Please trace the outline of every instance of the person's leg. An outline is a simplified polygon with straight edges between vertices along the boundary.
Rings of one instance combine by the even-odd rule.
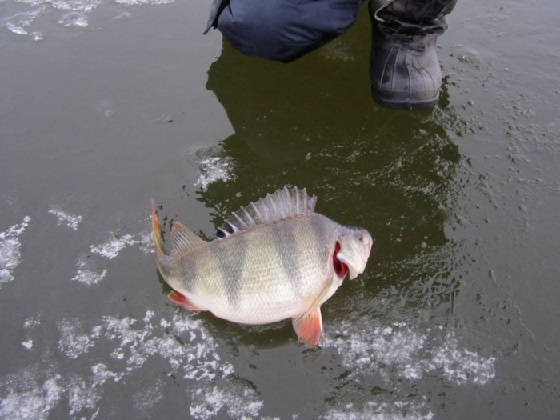
[[[361,0],[215,0],[213,5],[207,30],[212,27],[219,29],[235,49],[247,54],[280,61],[292,61],[317,48],[346,31],[355,21]]]
[[[436,51],[436,39],[447,27],[444,16],[452,10],[457,0],[370,0],[369,9],[372,25],[372,48],[370,62],[371,96],[382,106],[393,108],[412,109],[430,107],[436,104],[442,82],[442,75]]]

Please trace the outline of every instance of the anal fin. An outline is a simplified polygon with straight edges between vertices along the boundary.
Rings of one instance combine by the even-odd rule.
[[[173,303],[186,309],[186,310],[193,311],[199,311],[204,310],[195,305],[185,296],[179,292],[172,290],[168,295],[169,300]]]
[[[293,319],[292,323],[295,331],[298,336],[298,340],[304,343],[307,347],[312,348],[316,347],[318,345],[322,331],[322,319],[320,307],[315,307],[302,315],[298,318]]]

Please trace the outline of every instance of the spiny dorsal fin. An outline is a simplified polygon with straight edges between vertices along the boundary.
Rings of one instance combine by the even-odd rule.
[[[205,243],[202,239],[187,227],[180,222],[174,222],[170,234],[172,243],[171,248],[171,252],[176,254],[179,253],[185,253]]]
[[[294,187],[290,189],[286,187],[278,190],[272,194],[268,194],[263,198],[246,206],[242,206],[238,211],[232,213],[222,226],[218,228],[218,236],[223,238],[244,230],[256,225],[270,223],[280,220],[301,215],[307,215],[313,213],[317,198],[316,196],[308,196],[305,188],[301,189]]]

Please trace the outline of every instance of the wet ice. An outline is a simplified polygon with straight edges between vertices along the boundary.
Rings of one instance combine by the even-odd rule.
[[[353,374],[358,375],[363,372],[377,372],[390,383],[402,378],[409,380],[420,380],[429,373],[439,370],[449,382],[460,385],[468,382],[483,385],[495,377],[495,357],[486,357],[468,349],[462,348],[452,330],[441,335],[438,328],[420,329],[401,321],[385,327],[375,320],[364,319],[362,320],[344,321],[333,329],[327,329],[324,340],[325,347],[334,347],[341,356],[343,364],[352,369]]]
[[[51,367],[53,363],[48,360],[0,378],[0,417],[45,418],[64,399],[68,399],[68,412],[70,416],[94,415],[98,413],[104,397],[104,384],[108,382],[118,382],[133,374],[136,370],[144,369],[148,360],[158,358],[167,361],[171,371],[188,382],[186,397],[191,401],[188,415],[194,418],[206,419],[223,409],[232,417],[257,416],[263,404],[255,391],[235,379],[233,366],[219,357],[219,347],[200,320],[191,319],[188,314],[175,314],[172,318],[156,317],[154,310],[147,310],[142,319],[106,315],[87,332],[78,318],[60,320],[58,327],[58,351],[70,360],[80,359],[81,364],[90,364],[88,377],[71,372],[61,374]],[[161,400],[160,388],[162,384],[160,379],[154,386],[148,387],[133,397],[136,407],[141,410],[149,409]],[[110,344],[110,354],[103,354],[106,344]],[[96,346],[97,352],[89,352]]]
[[[152,238],[150,232],[145,231],[137,234],[126,234],[118,236],[111,232],[110,233],[111,238],[103,243],[94,245],[90,245],[89,250],[90,254],[82,254],[78,259],[75,265],[75,271],[72,280],[88,286],[98,285],[108,274],[107,264],[107,260],[115,259],[121,251],[128,247],[135,246],[144,254],[149,254],[153,252],[152,247]]]
[[[57,218],[57,222],[59,226],[64,225],[73,230],[78,230],[79,225],[82,221],[82,216],[66,212],[59,208],[51,208],[48,213],[53,215]]]
[[[227,181],[233,179],[233,163],[230,158],[216,157],[206,157],[199,162],[199,175],[193,186],[200,188],[202,191],[206,191],[209,185],[218,181]]]
[[[105,0],[17,0],[9,5],[8,13],[4,16],[0,16],[0,28],[2,27],[13,34],[21,36],[28,36],[33,40],[37,41],[42,40],[44,36],[42,31],[32,30],[41,24],[40,20],[49,18],[54,15],[57,23],[61,26],[75,28],[83,28],[89,26],[90,15],[100,7],[108,8],[112,2]],[[115,0],[115,3],[124,6],[151,5],[166,4],[174,2],[174,0]],[[128,12],[118,11],[115,17],[117,18],[121,17]]]

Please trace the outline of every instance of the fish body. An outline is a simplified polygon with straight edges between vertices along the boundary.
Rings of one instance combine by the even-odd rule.
[[[218,231],[224,237],[208,242],[204,241],[181,223],[175,223],[171,232],[171,250],[167,254],[162,243],[157,216],[152,211],[152,219],[156,249],[156,261],[163,278],[175,290],[169,295],[172,301],[191,310],[208,310],[218,317],[234,322],[248,324],[264,324],[291,318],[300,339],[312,348],[319,342],[322,326],[320,307],[339,287],[348,272],[352,279],[364,271],[373,241],[370,234],[364,229],[343,226],[314,211],[316,198],[307,196],[306,192],[295,187],[291,190],[284,188],[235,212]]]

